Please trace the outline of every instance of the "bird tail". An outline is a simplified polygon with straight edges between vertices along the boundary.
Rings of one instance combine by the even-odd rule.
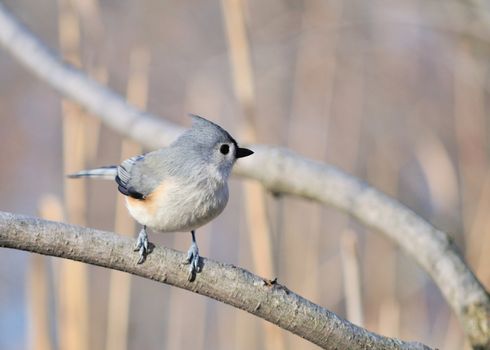
[[[114,180],[117,174],[117,166],[106,166],[108,167],[104,167],[93,169],[87,170],[83,170],[76,173],[70,174],[67,175],[68,178],[73,178],[90,177],[104,179]]]

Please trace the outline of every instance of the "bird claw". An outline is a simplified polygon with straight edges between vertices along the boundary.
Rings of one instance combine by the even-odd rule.
[[[184,262],[184,264],[189,265],[189,271],[188,280],[192,282],[195,278],[196,273],[202,272],[201,271],[200,264],[200,259],[199,252],[197,244],[193,242],[190,247],[187,253],[187,256]]]
[[[149,251],[149,247],[148,236],[146,231],[146,227],[143,227],[143,228],[139,233],[134,251],[139,251],[140,256],[138,261],[137,264],[141,264],[145,261]]]

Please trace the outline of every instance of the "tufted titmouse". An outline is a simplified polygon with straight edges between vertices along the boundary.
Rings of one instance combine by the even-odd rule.
[[[190,279],[198,272],[199,260],[199,252],[195,237],[195,229],[209,222],[222,212],[228,202],[228,188],[227,181],[236,159],[251,155],[254,151],[239,147],[229,133],[219,126],[199,116],[192,115],[193,120],[192,127],[184,133],[168,147],[127,159],[118,166],[111,166],[82,171],[67,176],[71,178],[86,177],[113,179],[117,182],[119,192],[126,196],[126,205],[132,217],[143,226],[137,238],[136,250],[140,253],[139,264],[144,262],[148,253],[148,244],[147,227],[160,232],[191,231],[192,243],[188,251],[186,262],[190,265]]]

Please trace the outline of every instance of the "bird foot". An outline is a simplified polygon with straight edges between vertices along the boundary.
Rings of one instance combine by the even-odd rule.
[[[146,227],[143,227],[139,233],[134,251],[139,251],[140,256],[138,261],[137,264],[141,264],[145,261],[149,251],[149,245],[148,236],[146,231]]]
[[[189,264],[189,274],[188,279],[189,281],[193,281],[195,279],[196,273],[202,272],[199,264],[200,262],[199,250],[197,245],[194,241],[190,247],[187,253],[187,256],[184,262],[185,265]]]

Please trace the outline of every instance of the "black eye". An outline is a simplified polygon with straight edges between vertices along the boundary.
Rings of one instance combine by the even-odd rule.
[[[220,151],[221,153],[225,155],[229,153],[229,145],[225,144],[223,144],[222,146],[221,144]]]

